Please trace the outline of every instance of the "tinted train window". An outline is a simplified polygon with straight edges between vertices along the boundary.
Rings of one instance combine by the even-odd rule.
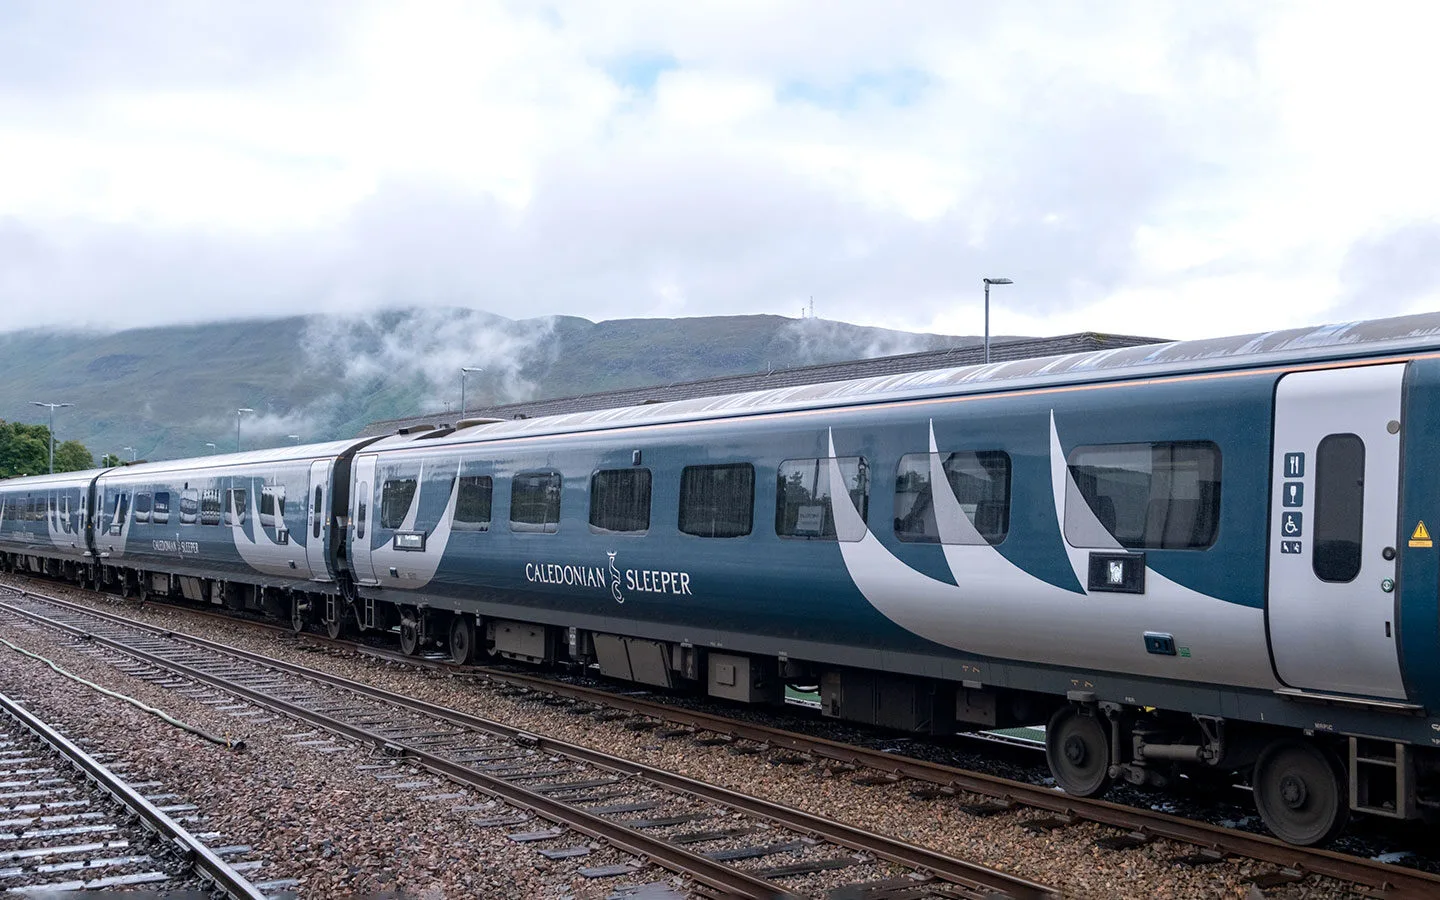
[[[858,541],[864,537],[864,528],[851,533],[838,534],[831,498],[838,493],[847,496],[863,523],[868,516],[868,465],[861,456],[833,459],[838,468],[842,484],[834,485],[831,478],[832,460],[828,458],[786,460],[777,468],[776,534],[785,537]]]
[[[247,491],[243,489],[227,489],[226,494],[224,521],[226,525],[238,524],[242,525],[246,522],[248,511]]]
[[[356,539],[365,539],[368,511],[371,498],[368,482],[361,482],[357,488],[357,499],[358,497],[356,524]]]
[[[685,467],[682,472],[679,506],[679,531],[696,536],[727,538],[747,535],[752,531],[755,475],[751,464],[729,464]]]
[[[493,484],[491,476],[466,476],[459,479],[458,494],[453,526],[456,531],[488,531],[492,518]]]
[[[396,529],[402,526],[411,506],[417,487],[417,481],[413,479],[389,479],[382,484],[380,523],[381,528]]]
[[[1123,547],[1133,549],[1206,549],[1214,544],[1218,531],[1220,505],[1221,455],[1218,446],[1209,442],[1168,442],[1078,447],[1069,455],[1069,470],[1081,497],[1067,496],[1065,536],[1073,546],[1104,546],[1106,533]],[[1104,533],[1095,533],[1095,522],[1083,514],[1087,507]]]
[[[553,533],[558,530],[561,495],[561,478],[558,473],[542,472],[538,473],[520,473],[513,477],[510,516],[511,531]]]
[[[649,529],[651,494],[651,471],[645,468],[629,468],[595,472],[591,479],[589,522],[591,528],[596,531],[628,533],[643,532]]]
[[[157,524],[167,524],[169,519],[170,497],[169,491],[161,491],[153,493],[151,521]]]
[[[133,510],[133,520],[137,523],[149,523],[152,503],[152,498],[150,492],[138,492],[134,495]]]
[[[220,525],[222,509],[220,495],[220,491],[216,489],[207,489],[202,492],[200,503],[200,525]]]
[[[1319,444],[1316,453],[1315,514],[1312,566],[1317,577],[1326,582],[1350,582],[1356,578],[1361,567],[1364,489],[1365,448],[1362,440],[1355,434],[1336,434],[1325,437]]]
[[[1010,495],[1010,459],[1006,453],[995,451],[963,451],[944,454],[911,454],[902,457],[897,470],[895,501],[895,532],[902,541],[942,543],[940,515],[955,508],[946,502],[937,509],[931,476],[936,467],[942,471],[959,508],[973,528],[966,528],[962,522],[945,523],[946,544],[1000,544],[1008,534]]]
[[[312,536],[316,538],[321,537],[323,522],[323,487],[317,485],[314,491],[313,509],[312,512],[313,523]]]
[[[194,489],[186,489],[181,492],[180,503],[180,520],[182,524],[195,524],[199,521],[200,501],[199,491]]]

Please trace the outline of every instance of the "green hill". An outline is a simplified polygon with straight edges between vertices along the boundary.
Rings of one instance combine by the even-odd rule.
[[[969,344],[978,339],[891,331],[822,320],[759,316],[591,321],[570,316],[515,320],[466,309],[391,310],[368,317],[297,317],[150,328],[108,333],[62,330],[34,330],[0,334],[0,420],[36,423],[48,421],[46,411],[30,405],[31,400],[76,404],[55,414],[57,440],[80,440],[99,458],[107,453],[153,459],[180,457],[236,448],[236,409],[255,409],[241,421],[241,442],[245,448],[312,441],[351,437],[371,421],[459,407],[461,365],[485,369],[467,377],[468,406],[565,396]]]

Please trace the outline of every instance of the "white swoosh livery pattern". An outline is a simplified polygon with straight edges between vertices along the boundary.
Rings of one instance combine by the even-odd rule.
[[[252,478],[249,483],[246,493],[247,519],[252,523],[253,538],[246,535],[243,524],[236,518],[231,525],[232,536],[236,549],[245,563],[255,570],[269,575],[290,579],[311,577],[305,557],[304,547],[294,543],[278,544],[272,540],[261,523],[259,507],[261,492]],[[276,522],[284,522],[277,514]]]
[[[1094,670],[1120,671],[1143,675],[1268,688],[1277,687],[1270,669],[1262,610],[1230,603],[1191,590],[1147,569],[1145,594],[1078,593],[1054,586],[1019,568],[988,543],[942,544],[956,586],[932,579],[901,562],[870,532],[844,490],[831,491],[840,550],[849,576],[869,603],[891,621],[920,636],[955,649],[984,656]],[[931,425],[932,481],[942,540],[978,541],[979,535],[962,511],[940,466]],[[1057,526],[1064,518],[1066,488],[1072,483],[1051,414],[1051,476]],[[1143,635],[1146,630],[1173,634],[1177,646],[1190,649],[1191,657],[1154,655],[1145,651]],[[1081,587],[1087,583],[1089,548],[1076,549],[1066,544],[1066,552]],[[843,485],[831,430],[829,442],[831,485]],[[1085,504],[1077,513],[1094,517]]]
[[[447,505],[434,530],[427,535],[424,552],[395,550],[392,543],[371,549],[375,575],[382,586],[410,589],[423,588],[434,578],[449,541],[458,497],[458,464]],[[399,531],[415,531],[420,502],[425,483],[422,463],[415,492]],[[398,577],[389,575],[392,567],[399,573]]]

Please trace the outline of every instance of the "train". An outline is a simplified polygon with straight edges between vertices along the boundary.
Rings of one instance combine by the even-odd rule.
[[[406,653],[442,648],[461,663],[483,658],[582,666],[614,678],[752,704],[782,704],[787,685],[818,691],[822,715],[924,734],[1044,725],[1047,763],[1060,789],[1090,798],[1120,783],[1156,787],[1247,778],[1263,825],[1283,840],[1309,846],[1334,839],[1354,813],[1396,820],[1432,820],[1440,803],[1440,457],[1440,313],[934,370],[526,419],[475,419],[367,438],[0,481],[0,567],[136,597],[161,596],[277,616],[299,630],[391,632]]]

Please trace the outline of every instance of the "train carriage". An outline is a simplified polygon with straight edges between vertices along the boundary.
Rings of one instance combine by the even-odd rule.
[[[1117,780],[1154,786],[1238,771],[1250,777],[1264,822],[1286,841],[1316,844],[1338,832],[1351,810],[1406,820],[1440,810],[1440,570],[1430,529],[1440,523],[1440,314],[934,371],[526,420],[491,421],[307,448],[133,467],[94,478],[90,540],[103,581],[216,602],[215,588],[305,625],[397,631],[404,650],[443,645],[462,662],[478,654],[592,666],[614,677],[748,702],[780,702],[785,684],[816,687],[824,714],[919,732],[1046,723],[1049,766],[1067,792],[1096,796]],[[10,563],[30,555],[12,543],[0,545]],[[3,489],[36,491],[25,479]]]

